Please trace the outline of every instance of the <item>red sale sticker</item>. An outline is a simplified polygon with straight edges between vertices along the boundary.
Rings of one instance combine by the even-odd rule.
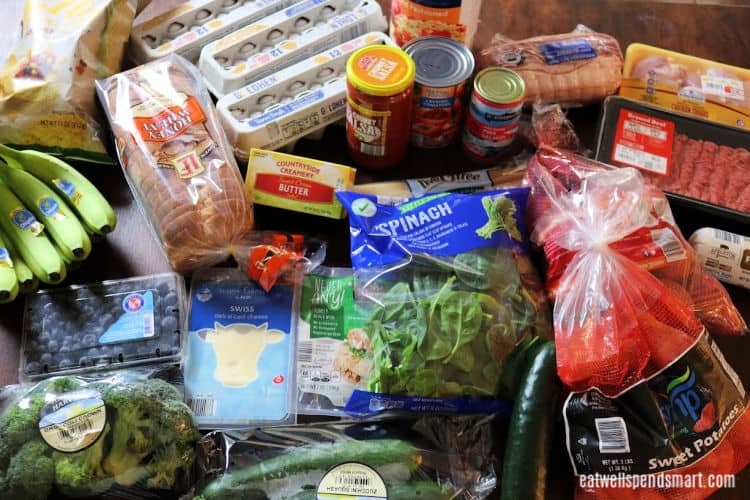
[[[669,121],[624,109],[620,111],[617,129],[611,159],[613,163],[637,168],[646,171],[668,177],[674,136],[675,124]]]

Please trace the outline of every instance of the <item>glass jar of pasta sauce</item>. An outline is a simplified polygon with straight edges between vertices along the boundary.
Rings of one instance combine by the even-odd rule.
[[[412,58],[402,50],[395,47],[383,45],[375,45],[362,48],[353,53],[347,61],[347,96],[346,127],[348,151],[351,158],[360,166],[373,169],[383,169],[396,166],[405,156],[409,142],[413,108],[413,89],[416,70]]]

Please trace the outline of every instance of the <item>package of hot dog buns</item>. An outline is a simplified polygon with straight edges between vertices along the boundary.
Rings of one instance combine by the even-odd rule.
[[[127,180],[135,197],[153,228],[174,270],[184,273],[221,262],[229,256],[231,245],[251,229],[253,221],[251,207],[245,196],[242,178],[208,93],[196,68],[179,56],[172,55],[97,82],[97,90],[113,131],[118,156]]]

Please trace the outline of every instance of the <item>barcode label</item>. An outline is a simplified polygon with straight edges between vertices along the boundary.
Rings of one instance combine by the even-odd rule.
[[[742,238],[738,235],[722,230],[718,229],[714,229],[714,234],[715,238],[723,240],[738,245],[742,245]]]
[[[374,156],[384,156],[384,145],[376,145],[364,143],[360,143],[360,152],[367,155]]]
[[[70,425],[66,428],[60,427],[58,429],[58,438],[63,441],[71,442],[80,439],[81,436],[90,432],[93,430],[93,424],[91,420],[84,418],[72,425]]]
[[[614,160],[618,162],[646,170],[658,174],[663,175],[667,174],[668,159],[664,157],[655,155],[647,152],[639,150],[620,144],[618,144],[615,149]]]
[[[310,341],[300,341],[298,345],[298,363],[312,363],[313,349],[313,343]]]
[[[351,475],[353,476],[346,476],[340,475],[336,477],[336,483],[340,485],[351,486],[368,486],[372,483],[369,477],[363,475],[359,476]]]
[[[717,96],[732,99],[744,100],[745,96],[743,82],[732,78],[728,78],[709,75],[701,75],[701,89],[704,94]]]
[[[660,247],[668,263],[669,262],[674,262],[686,258],[686,254],[685,249],[681,243],[670,229],[661,229],[651,231],[651,235],[654,243]]]
[[[610,417],[608,418],[596,418],[595,423],[599,444],[599,449],[600,453],[630,453],[629,441],[626,424],[621,417]]]
[[[216,400],[214,399],[200,398],[202,399],[191,399],[188,401],[188,405],[195,415],[199,417],[212,416],[216,416]]]
[[[143,333],[144,337],[153,337],[155,333],[154,322],[154,318],[153,314],[145,314],[143,317]]]

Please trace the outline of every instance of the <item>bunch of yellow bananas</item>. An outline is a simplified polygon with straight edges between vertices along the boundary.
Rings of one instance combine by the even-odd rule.
[[[67,163],[44,153],[31,150],[18,151],[0,144],[0,187],[0,303],[11,302],[20,293],[29,293],[36,290],[39,283],[56,284],[64,280],[70,267],[87,258],[91,251],[91,237],[103,236],[115,229],[116,217],[111,206],[94,185]]]

